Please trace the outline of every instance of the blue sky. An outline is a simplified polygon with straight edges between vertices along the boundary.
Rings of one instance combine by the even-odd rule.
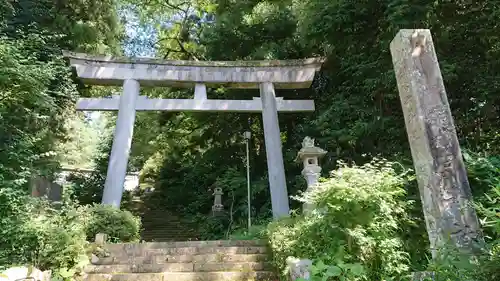
[[[157,40],[157,32],[153,25],[149,23],[141,23],[136,9],[129,5],[127,6],[119,7],[119,16],[124,19],[124,23],[126,38],[123,43],[123,48],[125,56],[130,57],[154,57],[156,53],[154,49],[154,44]]]

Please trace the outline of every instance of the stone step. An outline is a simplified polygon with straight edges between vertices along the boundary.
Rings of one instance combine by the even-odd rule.
[[[194,236],[181,237],[179,236],[169,236],[165,237],[157,236],[145,236],[141,237],[142,242],[143,241],[152,242],[162,242],[181,241],[194,241],[198,240],[198,238]]]
[[[192,229],[180,226],[157,226],[153,224],[150,225],[146,224],[142,224],[142,225],[144,228],[143,232],[150,232],[169,231],[173,231],[180,232],[185,231],[187,230],[192,231]]]
[[[176,235],[187,236],[197,234],[194,232],[183,231],[173,230],[156,230],[154,231],[144,231],[140,234],[143,235],[151,235]]]
[[[183,231],[190,230],[190,229],[182,227],[183,226],[162,226],[160,227],[152,224],[150,225],[146,224],[142,224],[142,225],[144,228],[143,232],[156,232],[169,230],[170,231],[175,231],[179,232]],[[149,225],[149,229],[148,227]]]
[[[159,224],[149,223],[151,224],[145,223],[143,222],[142,224],[144,231],[148,231],[167,230],[184,230],[189,229],[180,224],[178,225],[160,226],[157,225]]]
[[[107,249],[111,256],[119,258],[126,258],[135,256],[143,256],[141,257],[164,255],[189,255],[212,254],[264,254],[268,251],[266,247],[258,246],[241,247],[235,246],[237,247],[180,247],[164,248],[156,249],[150,248],[112,249]]]
[[[154,264],[177,263],[216,263],[227,262],[231,263],[248,262],[265,262],[269,256],[265,254],[235,254],[231,255],[219,254],[203,254],[201,255],[159,255],[155,256],[151,255],[144,257],[125,257],[121,258],[115,257],[104,257],[92,262],[95,265],[105,265],[134,264],[138,265],[145,264]]]
[[[148,224],[157,226],[161,227],[165,226],[166,227],[177,226],[181,226],[185,227],[188,226],[184,223],[180,221],[173,221],[166,218],[143,218],[141,220],[143,224]]]
[[[184,221],[183,220],[177,217],[173,216],[163,213],[156,213],[146,212],[142,214],[141,218],[148,221],[151,220],[158,220],[162,219],[166,224],[175,223],[181,223]]]
[[[249,262],[262,262],[268,260],[268,255],[264,254],[234,254],[230,255],[226,254],[205,254],[203,255],[181,255],[159,256],[155,257],[157,263],[170,262],[175,262],[180,263],[184,262],[203,263],[203,262],[210,263],[217,263],[226,262],[230,263]]]
[[[85,267],[85,272],[88,273],[120,274],[127,273],[153,273],[176,272],[232,272],[236,271],[240,272],[243,271],[247,272],[256,271],[260,271],[272,269],[272,267],[269,263],[253,262],[245,262],[241,263],[175,263],[153,264],[140,264],[100,265],[90,265]]]
[[[153,223],[144,223],[143,221],[142,226],[147,228],[144,229],[147,230],[152,231],[162,229],[160,230],[167,229],[177,230],[180,229],[186,229],[181,226],[183,226],[182,224],[176,225],[171,225],[165,226],[167,225],[158,226],[156,223],[156,225]],[[146,227],[149,226],[154,226],[150,228],[148,228]]]
[[[172,221],[168,219],[164,218],[142,218],[141,221],[144,224],[149,225],[154,225],[160,227],[164,227],[181,226],[186,227],[186,224],[179,221]]]
[[[182,236],[190,236],[189,233],[184,232],[168,231],[162,232],[164,231],[160,231],[151,233],[149,232],[145,232],[141,233],[142,237],[149,237],[153,238],[158,237],[160,238],[168,236],[173,236],[177,237]]]
[[[145,241],[177,241],[196,240],[199,236],[197,229],[192,225],[191,225],[168,210],[154,209],[143,209],[142,218],[142,222],[143,230],[141,234],[141,239]]]
[[[160,235],[142,235],[141,238],[143,241],[152,242],[164,242],[185,241],[197,241],[199,240],[196,235],[190,235],[192,236],[186,235],[164,235],[166,236]]]
[[[162,238],[168,236],[174,235],[176,237],[190,237],[197,236],[193,231],[192,233],[184,231],[185,232],[179,231],[156,231],[154,232],[143,232],[141,233],[142,237],[149,237],[153,238],[157,237]]]
[[[162,233],[166,232],[181,233],[181,234],[186,233],[195,233],[195,231],[194,230],[190,230],[179,228],[160,228],[154,227],[156,228],[149,228],[151,229],[144,228],[146,229],[141,232],[144,233]]]
[[[139,248],[144,249],[156,249],[171,248],[194,247],[236,247],[259,246],[265,246],[267,245],[266,241],[262,240],[214,240],[212,241],[188,241],[166,242],[158,242],[136,243],[129,243],[107,244],[105,245],[106,249],[112,250],[119,249],[135,249]]]
[[[157,273],[135,273],[113,274],[89,274],[83,278],[87,281],[240,281],[257,280],[266,281],[271,280],[276,276],[271,271],[258,271],[256,272],[179,272]]]
[[[177,228],[184,229],[193,228],[188,226],[187,225],[180,222],[175,223],[171,223],[166,221],[142,221],[142,225],[145,226],[151,226],[155,228],[144,228],[147,229],[152,230],[158,228]]]

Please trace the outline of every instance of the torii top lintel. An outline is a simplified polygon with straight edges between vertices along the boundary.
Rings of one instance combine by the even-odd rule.
[[[78,77],[85,83],[99,85],[122,85],[124,80],[131,79],[139,81],[142,85],[153,86],[188,87],[193,87],[197,83],[202,83],[208,86],[216,86],[223,85],[230,88],[259,88],[259,84],[265,82],[272,82],[276,88],[294,89],[310,87],[316,72],[319,71],[325,59],[321,58],[313,58],[297,60],[247,61],[199,61],[165,60],[146,58],[114,58],[110,56],[91,56],[86,54],[70,52],[64,52],[64,56],[69,59],[70,63],[76,71]]]

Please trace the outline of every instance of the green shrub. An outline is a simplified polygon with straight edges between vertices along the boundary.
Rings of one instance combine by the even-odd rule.
[[[121,241],[125,242],[137,240],[139,236],[140,220],[127,211],[120,210],[107,206],[79,206],[66,198],[57,208],[45,200],[34,198],[17,189],[5,188],[0,188],[0,270],[8,267],[32,265],[43,270],[51,269],[56,280],[68,280],[89,261],[87,253],[90,248],[86,238],[94,238],[96,233],[103,232],[109,234],[112,241]]]
[[[267,238],[267,225],[263,224],[259,224],[257,225],[253,225],[249,228],[251,229],[246,228],[238,229],[231,234],[230,237],[231,240],[258,240]]]
[[[302,195],[299,200],[316,205],[316,210],[310,214],[297,216],[269,224],[268,233],[276,265],[284,270],[287,257],[308,258],[318,262],[339,268],[347,265],[363,268],[364,275],[355,278],[374,280],[381,280],[385,276],[401,276],[406,274],[409,268],[408,254],[403,249],[403,244],[398,233],[402,224],[407,223],[406,209],[411,202],[407,202],[404,197],[405,193],[403,186],[408,178],[405,173],[397,173],[393,168],[394,164],[384,161],[373,161],[360,167],[343,165],[337,170],[332,173],[332,177],[321,183],[313,190]]]
[[[56,276],[63,274],[63,277],[69,277],[73,275],[75,271],[81,269],[84,265],[88,263],[88,256],[85,254],[89,244],[86,239],[84,222],[88,219],[85,206],[84,208],[68,202],[59,209],[54,209],[46,202],[42,201],[40,205],[42,212],[37,220],[33,220],[33,226],[37,229],[37,233],[39,240],[39,249],[36,256],[35,265],[40,268],[50,269],[54,270]]]
[[[186,219],[187,225],[192,225],[196,227],[197,237],[201,240],[216,240],[227,239],[226,235],[230,220],[227,212],[223,212],[217,216],[201,214],[196,215],[192,215],[189,219]]]
[[[56,209],[51,206],[47,201],[33,198],[17,190],[5,188],[0,190],[0,267],[6,267],[16,265],[33,265],[41,269],[53,269],[58,274],[57,269],[68,269],[77,267],[83,261],[88,261],[85,252],[87,245],[83,221],[87,218],[85,208],[78,207],[68,202]]]
[[[463,153],[467,165],[468,175],[475,204],[478,215],[481,220],[483,229],[485,233],[485,238],[487,242],[489,242],[499,238],[500,234],[500,216],[495,214],[500,213],[500,157],[496,156],[486,156],[468,151]]]
[[[86,235],[88,240],[92,242],[95,238],[95,235],[99,233],[104,233],[108,235],[108,239],[112,242],[132,242],[140,240],[141,220],[128,211],[115,208],[111,206],[95,204],[89,209],[90,213],[90,218],[86,225]]]
[[[32,215],[35,211],[35,201],[17,189],[1,188],[0,191],[0,266],[6,266],[10,264],[23,264],[28,263],[34,260],[34,255],[33,250],[38,248],[38,244],[37,229],[31,223]]]
[[[311,275],[309,281],[318,281],[331,280],[335,277],[335,280],[356,281],[367,280],[364,278],[365,272],[364,268],[361,264],[357,263],[352,264],[344,263],[340,260],[334,265],[327,265],[320,261],[312,265],[310,271]],[[304,278],[300,278],[296,281],[306,281]]]

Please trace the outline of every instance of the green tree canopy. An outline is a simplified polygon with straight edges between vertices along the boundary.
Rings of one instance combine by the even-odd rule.
[[[38,174],[49,176],[59,164],[56,150],[58,142],[66,138],[65,122],[75,117],[74,103],[80,92],[84,90],[83,86],[74,84],[71,71],[62,57],[62,50],[65,49],[95,53],[119,53],[122,30],[113,1],[81,0],[70,1],[28,0],[0,1],[0,11],[2,15],[0,25],[0,62],[3,66],[0,70],[0,187],[23,186],[31,176]]]
[[[388,45],[400,28],[428,28],[432,31],[461,144],[471,150],[498,153],[499,141],[498,126],[500,98],[498,25],[496,19],[500,14],[500,5],[490,1],[438,1],[381,0],[376,1],[312,0],[264,1],[260,0],[150,1],[146,4],[131,0],[126,0],[142,25],[154,29],[155,36],[147,43],[158,57],[170,59],[205,60],[291,59],[325,56],[327,60],[311,88],[303,90],[278,90],[277,94],[286,98],[315,99],[317,111],[310,114],[282,114],[280,120],[289,194],[295,194],[305,186],[300,174],[301,167],[293,162],[302,140],[307,135],[316,138],[319,145],[329,151],[323,162],[324,173],[336,167],[337,160],[354,161],[361,164],[376,155],[410,164],[410,153]],[[270,200],[267,188],[264,140],[261,118],[258,114],[212,113],[162,113],[139,116],[134,140],[141,148],[134,147],[134,159],[142,159],[137,164],[146,163],[142,170],[143,178],[156,182],[156,195],[166,208],[189,213],[209,213],[212,198],[209,189],[217,182],[228,182],[226,177],[242,179],[244,175],[244,146],[241,134],[246,130],[252,130],[251,156],[254,208],[254,214],[266,217]],[[257,90],[209,89],[209,97],[244,99],[259,95]],[[192,96],[192,90],[172,89],[144,89],[144,94],[171,98]],[[225,203],[238,202],[237,206],[244,205],[246,193],[243,186],[234,189],[234,201],[230,186]],[[243,218],[246,212],[243,207],[235,217]],[[409,191],[410,198],[418,195],[415,188]],[[153,149],[144,149],[146,143]]]

